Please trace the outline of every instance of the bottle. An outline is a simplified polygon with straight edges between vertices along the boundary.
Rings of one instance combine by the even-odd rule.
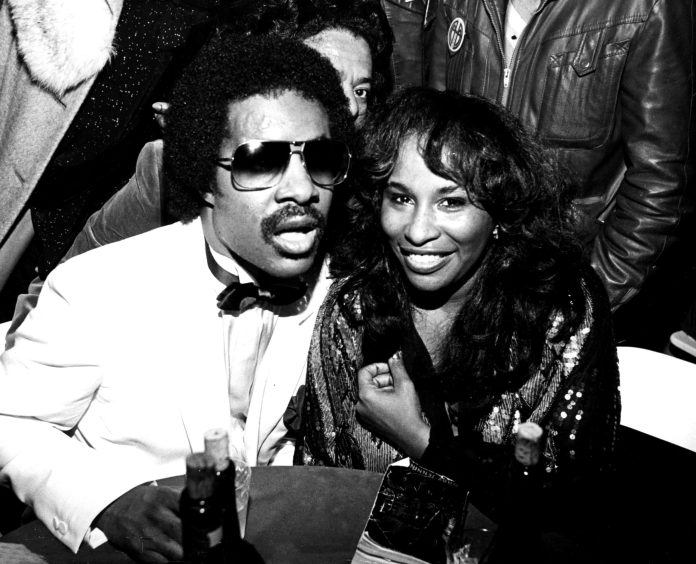
[[[223,517],[219,501],[215,489],[216,473],[214,460],[210,455],[203,453],[193,453],[186,457],[186,485],[180,497],[180,512],[182,524],[182,536],[184,556],[185,561],[190,564],[221,564],[225,563],[223,551]]]
[[[541,500],[543,485],[543,465],[539,463],[541,456],[541,444],[543,432],[540,426],[532,422],[526,422],[519,425],[514,450],[514,454],[509,466],[500,516],[498,520],[498,529],[491,545],[491,549],[485,560],[486,564],[527,563],[538,564],[541,560],[541,537],[540,520],[536,510]]]
[[[235,485],[236,469],[234,463],[229,457],[229,438],[226,430],[218,428],[208,430],[204,435],[204,452],[213,458],[215,466],[217,495],[220,501],[223,521],[223,543],[228,562],[232,562],[234,555],[238,552],[241,539],[239,522],[236,504],[236,490]]]

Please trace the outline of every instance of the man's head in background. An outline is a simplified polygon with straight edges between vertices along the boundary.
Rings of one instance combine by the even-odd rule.
[[[222,16],[231,30],[248,36],[266,34],[275,36],[299,38],[328,58],[339,73],[351,113],[360,125],[364,119],[367,109],[372,102],[385,99],[393,85],[390,62],[393,40],[393,34],[379,0],[242,0],[228,4],[229,17]]]
[[[255,274],[281,278],[297,277],[311,268],[317,256],[335,189],[345,177],[349,159],[346,145],[352,132],[352,123],[337,73],[328,60],[299,41],[277,37],[241,37],[223,32],[209,43],[186,70],[173,94],[164,137],[165,179],[172,197],[172,211],[182,220],[191,220],[200,214],[208,243],[217,252],[238,259]]]

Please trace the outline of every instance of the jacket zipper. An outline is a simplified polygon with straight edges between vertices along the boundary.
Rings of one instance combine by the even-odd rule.
[[[492,24],[499,53],[504,66],[503,75],[504,80],[502,85],[504,86],[501,98],[498,101],[504,106],[506,106],[507,95],[506,93],[509,83],[511,70],[508,66],[505,56],[504,46],[501,39],[502,33],[498,25],[500,18],[495,18],[493,10],[487,0],[483,0],[483,4],[485,9]]]
[[[518,42],[514,49],[509,62],[506,60],[504,46],[502,41],[503,33],[498,24],[504,25],[504,21],[500,22],[500,18],[494,18],[492,9],[487,0],[483,0],[483,4],[492,23],[496,39],[496,43],[503,63],[503,88],[502,93],[498,101],[505,107],[507,107],[510,93],[510,84],[513,71],[516,65],[518,50],[520,49],[528,30],[537,13],[541,12],[550,0],[543,0],[536,12],[525,26],[519,37]]]

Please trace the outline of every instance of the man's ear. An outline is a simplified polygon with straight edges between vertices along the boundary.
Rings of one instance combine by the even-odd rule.
[[[213,208],[215,207],[215,194],[212,192],[205,192],[202,194],[202,198],[206,206]]]

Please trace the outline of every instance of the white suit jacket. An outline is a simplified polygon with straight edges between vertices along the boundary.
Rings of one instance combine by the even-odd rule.
[[[139,483],[185,473],[185,455],[203,449],[203,435],[208,428],[230,426],[227,368],[224,363],[222,322],[215,298],[224,287],[210,272],[206,262],[202,229],[199,220],[188,224],[174,224],[80,255],[59,266],[47,279],[37,305],[17,331],[12,345],[0,358],[0,475],[10,479],[16,493],[63,542],[76,551],[94,517],[109,503]],[[255,379],[244,438],[247,461],[254,465],[258,456],[273,463],[291,463],[294,445],[286,441],[282,419],[290,399],[305,378],[306,360],[315,315],[328,287],[325,265],[306,310],[294,317],[279,318]]]

